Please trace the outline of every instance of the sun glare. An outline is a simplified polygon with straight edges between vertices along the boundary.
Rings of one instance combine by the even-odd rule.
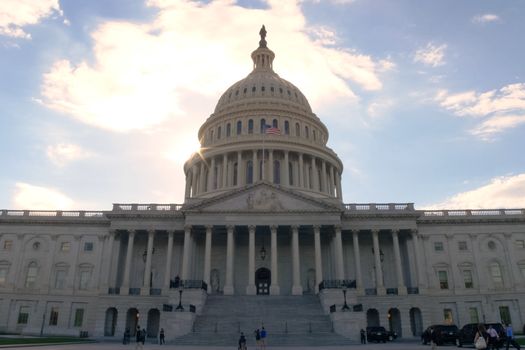
[[[189,159],[191,155],[197,152],[200,152],[200,145],[198,141],[195,137],[189,136],[187,137],[181,136],[181,138],[175,142],[165,154],[164,157],[178,164],[183,164]]]

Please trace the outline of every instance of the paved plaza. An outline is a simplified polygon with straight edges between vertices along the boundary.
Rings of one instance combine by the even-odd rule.
[[[266,346],[270,350],[294,350],[323,349],[336,350],[351,349],[374,350],[411,350],[430,349],[430,346],[425,346],[415,342],[393,342],[389,343],[358,345],[319,347],[278,347]],[[134,343],[126,345],[111,343],[93,343],[89,344],[54,345],[37,347],[40,350],[89,350],[93,349],[102,350],[124,350],[126,349],[131,350],[136,348]],[[234,341],[232,346],[184,346],[179,346],[175,344],[163,345],[149,344],[145,344],[144,349],[157,349],[198,350],[226,350],[237,349]],[[35,350],[34,346],[29,347],[17,347],[17,349],[28,349]],[[248,350],[255,350],[255,347],[249,347]],[[448,346],[452,348],[454,346]]]

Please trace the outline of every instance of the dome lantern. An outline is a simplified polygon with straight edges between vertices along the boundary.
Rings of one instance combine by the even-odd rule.
[[[259,32],[261,39],[259,42],[259,46],[251,55],[254,65],[254,71],[273,71],[273,62],[275,55],[271,50],[267,48],[266,35],[266,30],[264,24]]]

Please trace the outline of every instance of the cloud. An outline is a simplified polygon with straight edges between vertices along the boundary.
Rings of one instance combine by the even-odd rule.
[[[491,179],[489,183],[476,189],[469,191],[459,193],[439,203],[423,206],[429,210],[452,209],[477,209],[500,208],[521,208],[525,207],[525,173],[512,176],[502,176]]]
[[[50,16],[55,13],[62,15],[58,0],[2,0],[0,3],[0,35],[17,38],[29,39],[31,38],[30,34],[26,33],[23,28],[25,26],[37,24],[43,19]]]
[[[64,143],[60,143],[55,145],[49,145],[46,150],[46,154],[50,161],[56,165],[62,167],[69,163],[73,161],[87,158],[92,156],[93,154],[77,145]]]
[[[18,209],[47,210],[52,209],[67,210],[72,208],[74,204],[73,200],[56,189],[32,185],[26,183],[18,182],[15,186],[14,195],[12,199],[12,207]]]
[[[383,116],[389,111],[394,104],[394,100],[392,99],[385,98],[378,100],[370,103],[367,108],[367,114],[371,117],[375,118]]]
[[[429,42],[425,47],[417,50],[414,56],[414,62],[418,62],[434,67],[440,66],[445,64],[444,58],[445,54],[445,50],[448,45],[444,44],[437,46]]]
[[[94,60],[75,62],[63,59],[55,62],[44,76],[41,88],[41,100],[44,105],[86,124],[113,131],[125,132],[140,129],[148,129],[169,120],[193,124],[196,129],[207,116],[193,114],[193,109],[184,103],[188,96],[197,94],[208,100],[217,100],[221,93],[236,80],[249,74],[252,64],[249,54],[257,47],[259,26],[264,23],[268,29],[267,44],[277,55],[273,66],[281,76],[299,85],[314,107],[338,98],[356,101],[357,97],[353,87],[374,91],[383,88],[379,74],[393,65],[387,60],[377,60],[355,50],[336,48],[337,36],[331,29],[323,27],[308,29],[298,1],[292,0],[281,1],[267,0],[267,9],[242,8],[233,1],[215,1],[207,3],[187,0],[150,0],[147,5],[157,10],[157,15],[151,23],[136,23],[113,20],[102,22],[92,34]],[[211,103],[207,111],[214,110]]]
[[[475,91],[467,91],[454,94],[450,94],[447,90],[442,90],[437,93],[435,100],[444,108],[461,117],[473,117],[485,120],[469,132],[485,140],[492,140],[494,136],[508,129],[513,128],[525,122],[525,83],[516,83],[507,85],[498,90],[492,90],[479,93]]]
[[[492,14],[482,14],[484,15],[479,14],[475,16],[470,20],[474,23],[486,23],[498,21],[500,20],[500,17],[498,15]]]

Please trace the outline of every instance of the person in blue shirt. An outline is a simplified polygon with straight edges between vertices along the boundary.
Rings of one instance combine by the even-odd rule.
[[[506,329],[506,334],[507,338],[506,343],[506,350],[508,350],[510,345],[512,344],[514,348],[520,350],[520,345],[516,342],[514,338],[512,326],[511,324],[507,324]]]

